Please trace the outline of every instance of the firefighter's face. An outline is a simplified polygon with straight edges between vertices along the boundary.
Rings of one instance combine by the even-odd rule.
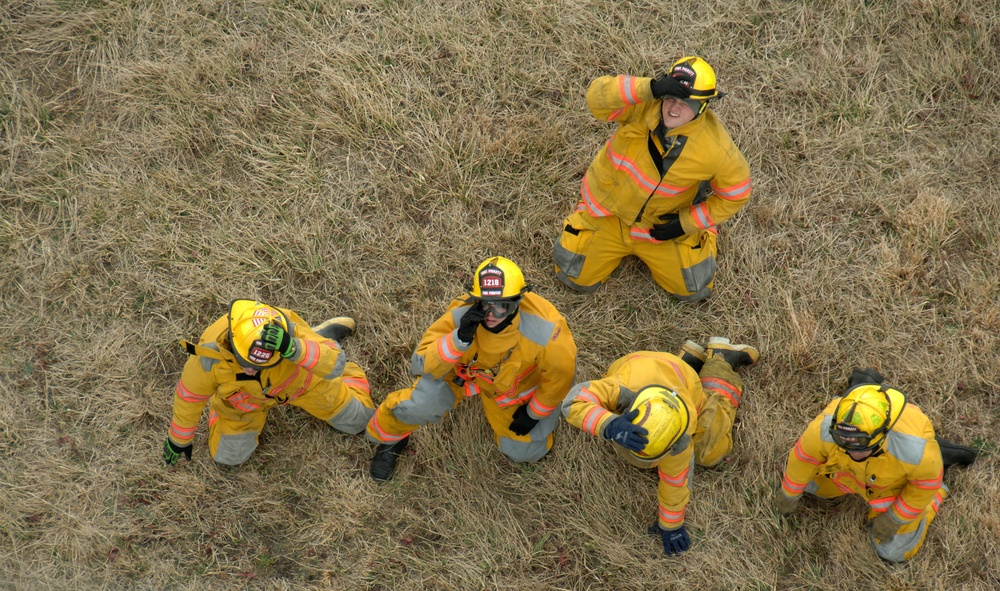
[[[504,321],[507,317],[515,311],[517,307],[517,301],[511,300],[498,300],[481,303],[486,313],[483,322],[488,328],[494,328]]]
[[[678,98],[667,96],[662,99],[661,115],[664,124],[668,129],[678,127],[693,120],[695,116],[694,110],[684,101]]]

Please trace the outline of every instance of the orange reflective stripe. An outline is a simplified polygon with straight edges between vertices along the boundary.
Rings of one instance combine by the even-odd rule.
[[[782,480],[782,488],[789,493],[792,497],[800,495],[807,487],[808,483],[799,484],[793,481],[785,474]]]
[[[609,140],[607,152],[614,168],[625,173],[630,177],[639,185],[649,191],[654,191],[672,196],[678,193],[670,189],[666,186],[661,186],[658,178],[654,179],[644,174],[639,166],[635,162],[624,155],[612,151]]]
[[[218,415],[216,411],[212,410],[210,410],[209,414],[209,418],[208,422],[210,427],[211,427],[215,424],[218,419]]]
[[[366,378],[352,378],[343,378],[342,382],[349,387],[358,389],[362,390],[367,393],[370,393],[370,384]]]
[[[700,203],[700,204],[692,206],[691,213],[696,226],[701,229],[707,229],[716,226],[708,208],[707,203]]]
[[[589,187],[589,169],[581,183],[581,194],[583,203],[586,205],[588,213],[593,217],[598,218],[612,216],[611,212],[600,205],[600,204],[593,195]]]
[[[549,406],[545,405],[538,400],[538,398],[533,396],[529,404],[529,408],[540,418],[548,417],[555,410],[556,406]]]
[[[611,413],[602,407],[598,406],[594,406],[586,415],[581,427],[584,430],[593,435],[597,435],[596,429],[601,420],[607,415]]]
[[[384,430],[379,423],[378,419],[382,409],[380,406],[373,415],[368,424],[370,429],[374,436],[381,441],[387,443],[393,443],[402,439],[409,435],[410,432],[400,435],[391,434]]]
[[[701,378],[702,384],[704,388],[720,394],[728,399],[733,405],[738,407],[741,399],[741,391],[733,385],[726,381],[712,377]]]
[[[195,433],[198,425],[188,428],[181,427],[172,421],[170,427],[169,432],[172,438],[179,443],[183,443],[193,439]]]
[[[585,388],[581,388],[580,393],[573,400],[577,401],[589,402],[597,405],[601,405],[599,398],[595,394],[584,387]]]
[[[451,363],[457,362],[462,357],[462,351],[456,348],[452,338],[455,333],[453,330],[453,332],[445,335],[438,339],[437,346],[437,351],[440,357],[445,361]]]
[[[676,487],[680,487],[686,484],[689,471],[689,467],[686,467],[680,474],[673,476],[667,474],[661,470],[658,469],[659,479],[669,485]]]
[[[906,519],[913,520],[924,510],[922,508],[918,509],[911,506],[904,501],[902,496],[899,496],[895,502],[895,507],[897,512]]]
[[[893,496],[887,497],[869,500],[868,503],[872,509],[878,512],[884,512],[892,507],[896,500],[896,497]]]
[[[747,178],[746,180],[738,184],[729,187],[721,188],[712,183],[712,188],[717,195],[726,200],[733,201],[739,200],[745,198],[751,191],[752,187],[750,178]]]
[[[212,395],[200,395],[190,391],[184,386],[182,382],[178,382],[175,392],[180,399],[186,402],[193,403],[203,403],[209,400]]]
[[[262,407],[251,400],[253,399],[247,394],[241,391],[239,391],[232,395],[227,399],[235,409],[245,412],[251,412],[259,409]]]
[[[315,342],[303,339],[299,339],[303,344],[303,359],[298,365],[305,369],[310,370],[316,366],[320,359],[320,354],[319,345]]]
[[[649,229],[643,229],[634,227],[630,227],[630,235],[633,239],[638,241],[655,243],[660,241],[651,237]]]
[[[673,524],[683,522],[686,508],[683,508],[679,511],[669,511],[661,505],[658,512],[660,521]]]
[[[927,490],[934,490],[940,488],[942,484],[943,475],[943,471],[937,476],[939,477],[933,479],[919,480],[911,480],[910,483],[919,488]]]
[[[501,408],[505,408],[524,401],[533,395],[537,388],[537,386],[514,396],[506,396],[494,399],[494,402]]]
[[[626,109],[626,107],[622,108],[614,111],[608,116],[607,121],[613,121],[617,119]]]
[[[794,453],[797,459],[810,464],[815,465],[820,465],[822,462],[806,453],[801,445],[801,437],[796,443],[794,447]]]
[[[671,366],[676,374],[682,381],[682,382],[686,387],[687,381],[681,369],[677,364],[672,361],[667,360]]]
[[[618,77],[618,88],[621,101],[633,106],[639,102],[636,91],[636,78],[630,75],[626,75]]]

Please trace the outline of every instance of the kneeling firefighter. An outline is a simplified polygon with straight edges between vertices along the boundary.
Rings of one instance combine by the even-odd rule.
[[[417,378],[410,387],[391,393],[368,423],[367,436],[378,444],[371,466],[371,477],[378,482],[392,478],[399,457],[407,445],[410,433],[426,423],[437,423],[466,397],[478,396],[501,452],[514,462],[536,462],[546,455],[553,443],[552,433],[558,422],[556,408],[573,382],[577,349],[565,319],[547,300],[531,292],[519,267],[512,260],[502,257],[492,257],[482,262],[475,271],[474,281],[468,293],[453,300],[445,314],[436,320],[424,334],[412,355],[410,372]]]
[[[759,351],[748,345],[737,345],[722,337],[711,337],[706,348],[687,340],[679,355],[641,350],[614,361],[602,379],[580,383],[573,387],[562,403],[562,413],[570,424],[591,434],[613,442],[615,451],[630,465],[658,471],[658,519],[648,530],[661,538],[665,555],[679,554],[689,549],[690,537],[685,527],[685,513],[690,494],[689,482],[693,465],[716,466],[732,449],[732,427],[743,392],[743,382],[735,371],[758,361]]]
[[[943,482],[944,469],[953,465],[970,465],[979,453],[974,449],[937,438],[929,418],[899,390],[883,383],[883,377],[871,368],[852,372],[848,389],[842,397],[836,398],[811,422],[792,448],[775,501],[777,513],[790,514],[797,510],[804,492],[825,499],[851,494],[860,495],[869,504],[868,519],[869,537],[878,556],[889,562],[903,562],[913,557],[923,544],[927,531],[949,490]]]

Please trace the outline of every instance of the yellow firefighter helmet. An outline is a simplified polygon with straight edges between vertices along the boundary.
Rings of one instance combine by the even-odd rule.
[[[473,298],[487,301],[509,299],[517,299],[530,289],[526,284],[522,270],[512,261],[504,257],[497,256],[485,260],[477,267],[470,293]]]
[[[638,409],[639,413],[633,420],[633,424],[644,427],[647,431],[648,443],[641,452],[631,452],[638,458],[644,460],[655,460],[663,457],[687,431],[690,419],[690,414],[684,402],[672,389],[659,385],[648,385],[638,392],[630,410]]]
[[[703,58],[695,56],[685,56],[674,63],[671,69],[671,74],[675,76],[682,74],[682,79],[689,79],[691,83],[689,88],[691,92],[690,99],[704,101],[721,96],[716,87],[716,75],[714,69]]]
[[[282,313],[275,308],[253,300],[235,300],[231,305],[229,316],[229,328],[232,351],[241,365],[258,368],[274,367],[281,359],[280,355],[265,348],[261,339],[262,332],[265,326],[274,322],[287,331],[289,327],[289,322]]]
[[[906,398],[903,393],[893,388],[878,384],[859,384],[849,389],[838,403],[830,427],[830,434],[836,444],[845,450],[862,452],[878,449],[901,414],[906,403]]]

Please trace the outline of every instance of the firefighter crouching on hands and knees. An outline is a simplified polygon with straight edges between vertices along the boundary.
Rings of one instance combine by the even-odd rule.
[[[557,407],[573,383],[577,349],[565,320],[552,304],[529,290],[521,270],[512,260],[494,256],[477,267],[469,293],[453,300],[445,314],[436,320],[424,334],[412,355],[410,373],[417,377],[411,387],[391,393],[378,408],[368,424],[367,435],[378,444],[371,466],[371,476],[376,482],[391,479],[411,432],[428,423],[437,423],[466,397],[478,395],[501,452],[514,462],[536,462],[546,455],[553,443],[552,433],[560,419]]]
[[[574,291],[591,292],[599,288],[627,255],[636,255],[648,266],[655,282],[676,298],[692,302],[709,297],[715,280],[718,226],[730,218],[748,202],[752,190],[748,163],[708,104],[719,97],[714,69],[702,58],[691,56],[679,59],[667,74],[655,79],[628,75],[599,77],[590,84],[586,98],[589,109],[598,120],[618,123],[615,133],[599,151],[581,182],[581,200],[571,215],[563,221],[563,232],[553,249],[557,277]]]
[[[205,330],[197,345],[182,341],[189,355],[175,391],[173,417],[164,447],[164,457],[167,464],[174,464],[182,454],[191,459],[192,445],[198,422],[205,406],[209,405],[209,450],[213,459],[220,464],[237,465],[247,460],[257,446],[269,409],[280,404],[298,406],[342,432],[361,434],[374,411],[365,372],[356,364],[348,361],[338,342],[354,332],[355,322],[350,318],[338,316],[312,329],[294,312],[250,300],[235,300],[228,313]]]
[[[950,489],[942,482],[944,469],[952,465],[969,465],[975,460],[978,451],[936,437],[929,418],[900,391],[883,383],[883,377],[872,369],[855,370],[850,377],[848,389],[842,397],[836,398],[808,426],[788,454],[787,466],[775,499],[775,508],[779,514],[790,514],[797,510],[804,492],[825,499],[851,494],[860,495],[869,505],[868,519],[869,537],[878,555],[886,561],[903,562],[913,557],[921,547],[929,527]]]
[[[732,448],[732,428],[743,391],[743,383],[735,370],[758,361],[759,351],[748,345],[736,345],[722,337],[712,337],[705,348],[691,341],[685,342],[679,354],[643,351],[633,353],[614,361],[602,379],[576,384],[562,402],[562,412],[570,424],[598,437],[612,441],[614,450],[628,463],[641,468],[658,470],[658,520],[649,527],[649,533],[661,536],[665,555],[680,554],[689,548],[690,538],[685,526],[685,513],[690,493],[689,478],[694,465],[714,467],[729,454]]]

